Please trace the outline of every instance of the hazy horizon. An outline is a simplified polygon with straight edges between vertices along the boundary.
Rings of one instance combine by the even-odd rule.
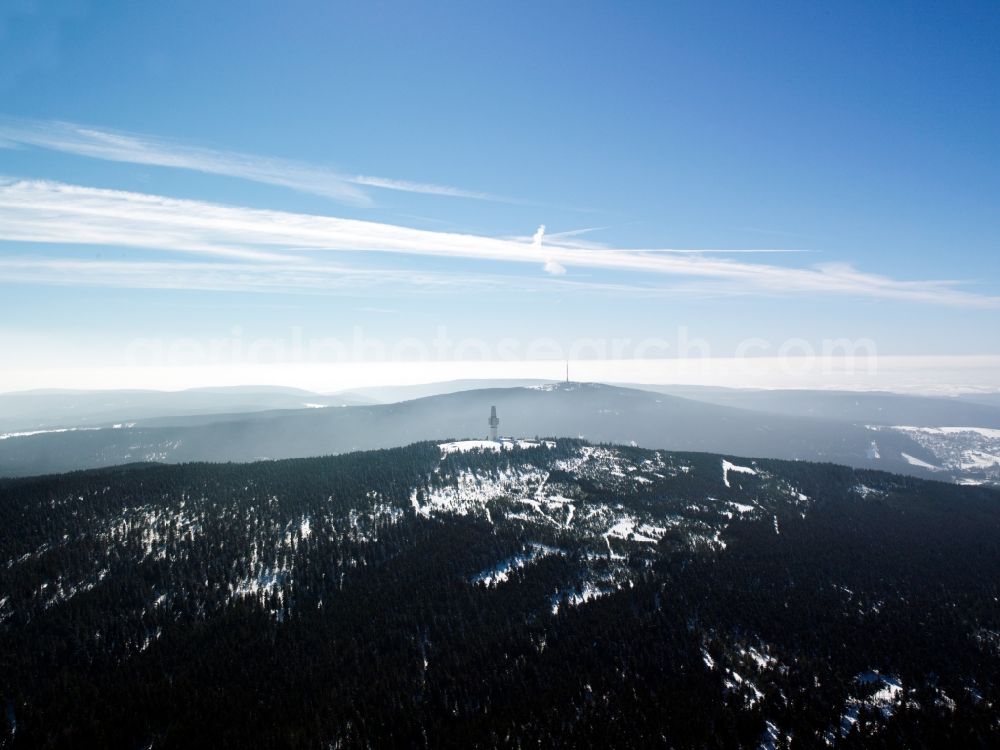
[[[685,360],[574,360],[569,363],[570,379],[580,382],[699,386],[731,388],[880,391],[925,395],[946,395],[1000,392],[1000,356],[928,357],[881,357],[855,361],[817,356],[813,358],[700,358]],[[144,368],[97,368],[69,373],[59,369],[21,373],[5,371],[0,378],[0,394],[38,390],[147,390],[176,391],[201,388],[286,387],[327,394],[375,386],[408,386],[463,380],[564,380],[566,372],[566,360],[526,362],[449,361],[300,363]]]

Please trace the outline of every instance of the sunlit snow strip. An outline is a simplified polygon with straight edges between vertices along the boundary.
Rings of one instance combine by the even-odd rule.
[[[933,471],[937,471],[941,470],[940,468],[908,454],[904,452],[900,454],[909,464],[920,468],[924,468]]]
[[[60,428],[4,433],[0,434],[0,440],[5,440],[15,438],[25,437],[43,434],[72,432],[81,431],[95,431],[102,428],[97,427],[73,427],[69,428]]]
[[[571,607],[576,607],[611,593],[615,589],[603,589],[590,582],[586,582],[579,590],[573,590],[561,593],[553,597],[552,608],[552,615],[558,614],[564,595],[567,603]]]
[[[515,555],[499,562],[495,565],[482,571],[472,578],[472,583],[477,584],[482,584],[486,586],[506,582],[514,570],[523,568],[549,555],[563,553],[558,548],[536,543],[531,545],[528,551]]]

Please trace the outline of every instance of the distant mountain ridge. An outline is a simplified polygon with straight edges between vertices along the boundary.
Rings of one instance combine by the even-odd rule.
[[[199,388],[180,391],[124,390],[104,391],[28,391],[0,394],[0,433],[76,427],[100,427],[122,422],[130,422],[157,417],[202,415],[216,413],[244,413],[277,409],[298,409],[312,406],[353,405],[373,403],[370,399],[350,394],[324,395],[298,389],[268,386],[239,386],[235,387]]]
[[[390,404],[147,419],[120,428],[41,434],[0,441],[0,474],[23,475],[144,461],[245,461],[310,456],[405,445],[419,440],[486,436],[489,406],[497,405],[501,433],[522,436],[582,436],[597,442],[634,443],[644,447],[677,450],[721,451],[738,455],[823,461],[944,479],[955,478],[949,471],[935,472],[905,459],[903,453],[932,466],[936,456],[906,433],[874,433],[864,425],[811,417],[766,413],[709,403],[637,389],[586,383],[550,383],[528,387],[469,390]],[[876,464],[867,456],[873,439],[878,441],[880,458]]]

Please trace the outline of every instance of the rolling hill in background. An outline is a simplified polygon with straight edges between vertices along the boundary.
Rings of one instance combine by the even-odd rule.
[[[701,401],[645,390],[596,384],[552,383],[528,387],[467,390],[391,404],[154,418],[107,429],[82,429],[0,439],[0,475],[26,475],[138,462],[239,461],[315,456],[405,445],[417,441],[447,437],[484,437],[489,406],[497,405],[502,433],[518,436],[580,436],[594,442],[613,442],[673,450],[720,451],[738,455],[829,462],[951,480],[967,478],[980,469],[943,466],[931,443],[903,430],[873,430],[863,421],[767,412]],[[994,419],[989,406],[970,405],[981,421]]]
[[[353,389],[335,394],[351,398],[363,399],[370,403],[389,403],[454,393],[462,391],[501,388],[530,387],[551,384],[555,381],[539,379],[463,379],[422,384],[395,386],[379,386],[367,388]]]

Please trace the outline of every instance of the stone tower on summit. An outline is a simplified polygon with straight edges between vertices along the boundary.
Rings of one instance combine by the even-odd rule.
[[[491,406],[491,414],[488,421],[490,429],[490,440],[496,442],[498,438],[497,431],[500,422],[496,412],[496,406]]]

